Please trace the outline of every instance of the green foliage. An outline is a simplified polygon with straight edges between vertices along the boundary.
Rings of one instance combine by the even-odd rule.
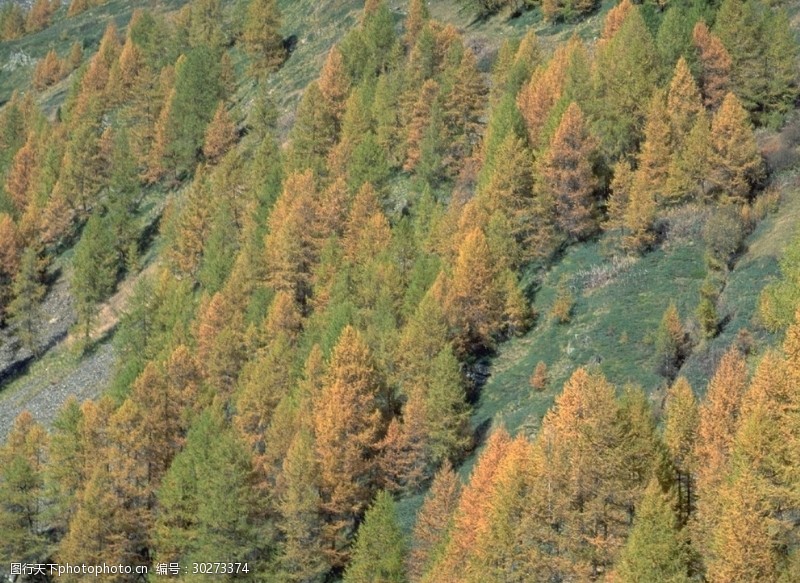
[[[652,480],[636,512],[633,525],[627,542],[619,557],[615,580],[625,583],[642,583],[656,580],[671,583],[687,583],[691,580],[688,575],[689,558],[684,534],[680,531],[673,508],[674,502],[671,496],[663,493],[657,480]]]
[[[88,221],[75,251],[73,262],[72,291],[76,300],[76,310],[84,342],[88,341],[91,330],[97,316],[98,304],[109,296],[114,289],[121,266],[115,248],[114,232],[108,228],[107,219],[95,213]]]
[[[758,124],[776,126],[790,108],[798,94],[797,55],[797,44],[793,39],[786,13],[781,10],[774,11],[768,8],[759,0],[724,0],[719,9],[714,30],[732,57],[732,88]]]
[[[175,95],[168,123],[171,129],[171,135],[175,137],[170,144],[169,153],[174,159],[174,168],[178,174],[189,171],[194,166],[202,146],[207,125],[210,121],[223,91],[221,84],[219,61],[214,52],[204,46],[198,46],[179,59],[176,65]]]
[[[158,498],[161,509],[155,529],[155,552],[159,561],[201,562],[205,561],[248,562],[252,571],[261,568],[257,559],[270,540],[253,520],[253,513],[257,510],[252,488],[252,467],[247,451],[218,412],[206,411],[193,424],[187,437],[185,449],[175,458],[159,489]],[[235,581],[236,575],[226,575],[223,579]],[[209,574],[208,579],[219,577]]]
[[[38,353],[38,329],[41,324],[41,303],[45,294],[45,286],[40,282],[39,261],[38,254],[34,247],[28,247],[22,255],[19,270],[15,277],[12,288],[14,298],[8,307],[11,324],[15,327],[17,335],[24,347],[36,354]]]
[[[685,331],[675,304],[671,302],[664,313],[656,335],[655,348],[657,367],[660,373],[670,379],[674,377],[687,354],[688,345]]]
[[[800,300],[800,236],[796,236],[786,248],[780,262],[781,279],[766,286],[761,294],[759,301],[759,316],[762,323],[771,331],[777,331],[785,328],[793,321],[796,308]]]
[[[345,573],[343,581],[347,583],[369,583],[377,581],[384,583],[402,583],[406,581],[404,563],[407,544],[404,535],[397,522],[397,510],[395,502],[389,493],[381,490],[365,516],[364,521],[358,531],[352,560]]]
[[[738,206],[730,205],[725,205],[712,213],[704,226],[703,237],[711,266],[721,266],[723,270],[727,270],[733,257],[740,249],[744,240],[745,232]]]
[[[593,113],[596,117],[596,132],[600,139],[606,157],[610,160],[615,160],[624,154],[632,152],[642,136],[647,108],[651,95],[662,75],[662,65],[655,44],[638,7],[634,6],[628,14],[619,30],[597,55],[595,85],[595,97]]]

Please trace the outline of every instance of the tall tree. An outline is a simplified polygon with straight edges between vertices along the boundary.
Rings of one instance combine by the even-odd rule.
[[[657,480],[652,479],[637,510],[629,537],[619,557],[614,579],[624,583],[636,583],[659,580],[674,583],[687,583],[691,580],[688,574],[689,558],[687,545],[672,507],[673,501],[669,495],[663,492]]]
[[[41,303],[45,294],[45,287],[40,281],[40,275],[39,258],[35,248],[31,246],[26,249],[21,258],[19,270],[15,277],[12,289],[14,297],[8,308],[12,323],[23,346],[35,354],[38,354],[38,335],[41,317]]]
[[[612,38],[600,47],[594,69],[595,103],[599,111],[593,111],[596,122],[597,135],[602,138],[602,149],[607,158],[614,160],[631,151],[641,138],[648,103],[653,90],[660,75],[660,64],[654,42],[638,6],[634,5],[626,14],[622,24]]]
[[[384,431],[380,399],[383,382],[373,363],[371,351],[358,331],[349,326],[343,330],[333,351],[323,390],[315,401],[313,422],[321,480],[322,511],[325,518],[324,533],[324,551],[333,567],[343,566],[349,554],[349,543],[356,525],[375,490],[377,462],[375,458],[376,447]]]
[[[301,429],[295,436],[283,462],[281,474],[278,481],[279,494],[278,507],[282,519],[279,526],[285,538],[283,542],[279,561],[283,579],[297,583],[323,581],[329,566],[324,559],[321,536],[320,496],[319,471],[315,455],[313,437],[308,431]]]
[[[710,140],[711,150],[710,158],[712,169],[710,180],[724,194],[743,201],[748,198],[753,188],[761,179],[764,173],[763,162],[758,150],[747,113],[733,93],[728,93],[712,121]]]
[[[571,103],[565,112],[541,164],[541,179],[539,186],[543,196],[554,201],[555,223],[559,230],[571,239],[580,240],[589,236],[597,230],[596,202],[593,195],[598,184],[592,166],[596,141],[588,129],[583,112],[576,104]]]
[[[729,90],[730,74],[732,63],[730,55],[720,39],[709,30],[705,22],[700,21],[696,24],[692,34],[692,40],[696,50],[700,69],[699,82],[705,106],[715,110],[721,105],[722,101]]]
[[[42,561],[47,550],[48,542],[44,533],[45,522],[43,514],[44,474],[48,443],[47,433],[33,418],[29,411],[23,411],[15,420],[5,444],[0,450],[0,525],[3,535],[0,545],[0,557],[5,561],[38,563]]]
[[[423,576],[432,563],[442,551],[447,541],[447,534],[452,524],[454,513],[458,503],[460,491],[460,483],[458,478],[449,462],[445,463],[437,473],[415,520],[406,566],[409,579],[414,583],[422,580]]]
[[[257,75],[264,76],[278,68],[282,63],[285,57],[285,53],[280,32],[281,24],[281,14],[276,0],[250,0],[247,9],[247,13],[243,35],[245,46],[252,60],[252,68]]]
[[[503,310],[503,298],[498,285],[498,272],[491,260],[490,250],[485,236],[481,230],[476,228],[468,233],[459,248],[458,256],[446,292],[443,305],[444,311],[456,335],[454,342],[458,353],[465,354],[476,348],[486,348],[494,345],[494,336],[501,330]]]
[[[372,505],[367,511],[364,520],[359,529],[353,552],[352,560],[345,572],[343,580],[346,583],[365,583],[376,581],[391,583],[401,583],[405,581],[404,562],[406,547],[405,537],[398,523],[396,504],[390,494],[381,490]]]
[[[223,155],[235,144],[236,138],[236,128],[223,102],[221,100],[208,127],[205,134],[205,138],[203,146],[203,154],[210,163],[218,162]]]
[[[694,475],[697,469],[697,462],[695,451],[699,419],[698,405],[692,389],[685,377],[680,377],[671,385],[666,398],[666,420],[664,430],[664,442],[668,449],[676,474],[677,501],[681,524],[685,524],[694,509],[696,495]]]

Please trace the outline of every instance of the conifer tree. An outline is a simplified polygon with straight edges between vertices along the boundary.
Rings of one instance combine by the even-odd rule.
[[[691,581],[688,575],[689,558],[687,546],[672,507],[672,502],[670,495],[665,495],[656,479],[652,479],[637,510],[628,540],[619,557],[614,580],[626,583],[635,583],[658,580],[678,583]]]
[[[605,17],[601,34],[601,42],[607,42],[611,40],[623,25],[629,13],[633,8],[634,4],[629,0],[622,0],[608,11]]]
[[[419,164],[422,157],[422,147],[427,129],[431,123],[432,113],[436,105],[440,90],[439,84],[430,78],[422,87],[413,108],[408,125],[408,133],[406,149],[406,158],[403,169],[407,171],[413,171]]]
[[[505,429],[500,428],[493,431],[489,437],[483,452],[478,459],[468,484],[463,489],[453,516],[453,523],[443,549],[434,556],[428,556],[435,559],[423,581],[456,581],[460,576],[464,558],[468,556],[474,548],[479,525],[485,518],[494,481],[500,463],[510,447],[511,439]]]
[[[443,306],[447,318],[456,334],[454,342],[457,353],[465,354],[476,348],[485,348],[493,345],[495,336],[501,328],[504,304],[502,295],[498,285],[498,275],[496,267],[491,262],[490,250],[483,232],[479,229],[474,229],[467,234],[460,247]]]
[[[12,218],[7,213],[0,213],[0,299],[0,304],[5,305],[7,299],[12,291],[11,286],[17,272],[20,260],[20,241],[18,231]]]
[[[676,473],[676,483],[680,524],[685,524],[693,511],[696,494],[694,486],[694,474],[697,469],[695,451],[699,419],[698,406],[692,389],[685,377],[680,377],[671,385],[666,398],[666,421],[664,429],[664,441],[669,451]]]
[[[536,574],[528,570],[531,563],[525,560],[537,551],[526,547],[530,538],[521,535],[522,525],[530,512],[527,496],[529,492],[535,464],[532,445],[524,436],[520,435],[512,441],[498,466],[488,498],[488,506],[483,519],[477,524],[476,541],[464,570],[468,581],[502,580],[522,583],[536,578]]]
[[[669,200],[675,201],[703,199],[706,195],[708,178],[712,168],[710,124],[706,115],[702,112],[697,118],[695,124],[687,137],[683,150],[676,152],[671,159],[665,192]]]
[[[43,59],[37,63],[33,76],[33,83],[35,88],[40,91],[57,82],[60,78],[61,72],[63,67],[54,49],[51,49]]]
[[[299,583],[321,581],[329,567],[324,560],[322,551],[320,506],[319,473],[315,456],[313,436],[302,428],[295,436],[283,462],[281,475],[278,480],[280,494],[279,495],[278,508],[282,519],[279,526],[285,538],[279,559],[282,576],[285,580]]]
[[[676,66],[667,97],[667,113],[669,120],[671,138],[670,143],[673,152],[679,152],[684,148],[685,141],[694,125],[698,116],[703,110],[702,99],[698,88],[685,59],[681,56]]]
[[[36,155],[37,147],[35,133],[30,133],[26,142],[16,153],[7,174],[5,184],[5,189],[16,209],[20,214],[24,213],[29,201],[29,192],[31,180],[34,174],[36,162]]]
[[[15,420],[4,445],[0,450],[0,528],[4,534],[0,542],[0,557],[5,561],[25,561],[37,563],[44,559],[48,542],[44,533],[45,522],[43,514],[44,470],[47,455],[48,437],[44,429],[36,422],[28,411],[22,411]]]
[[[317,455],[321,473],[322,512],[326,522],[323,528],[324,552],[333,567],[344,565],[349,553],[349,539],[375,488],[377,462],[375,458],[376,448],[384,430],[379,400],[383,382],[374,366],[372,355],[361,334],[349,325],[343,330],[333,352],[322,392],[315,401],[313,422]]]
[[[46,492],[55,503],[48,514],[53,526],[64,530],[77,505],[79,496],[86,482],[87,446],[83,434],[86,419],[81,406],[75,397],[71,396],[58,411],[51,430],[48,463],[45,473]]]
[[[352,560],[345,572],[343,580],[346,583],[366,583],[374,581],[380,581],[388,583],[401,583],[406,580],[404,569],[404,561],[406,549],[405,537],[398,524],[396,504],[388,492],[380,491],[365,516],[364,521],[360,526],[354,547]]]
[[[596,122],[595,130],[602,141],[602,149],[609,160],[616,160],[623,154],[630,152],[641,139],[641,133],[644,128],[647,108],[652,93],[660,74],[660,64],[653,39],[646,26],[639,7],[635,5],[627,12],[620,28],[609,41],[601,46],[597,55],[594,70],[595,101],[598,110],[593,112]]]
[[[210,163],[216,163],[229,150],[236,140],[236,128],[228,113],[224,104],[221,100],[206,131],[205,140],[203,147],[203,154]]]
[[[283,45],[283,38],[280,33],[281,21],[281,15],[276,0],[250,0],[247,9],[247,17],[245,21],[244,36],[245,47],[250,55],[253,70],[259,75],[266,75],[279,67],[285,58],[285,51]]]
[[[791,37],[788,20],[780,11],[772,11],[757,0],[727,0],[721,3],[716,19],[714,30],[731,56],[731,83],[729,89],[737,95],[745,109],[753,114],[754,119],[761,123],[776,123],[797,94],[797,71],[793,66],[797,53],[796,45],[787,39]]]
[[[587,127],[583,113],[577,105],[572,103],[567,109],[551,141],[549,149],[542,160],[540,189],[543,196],[554,201],[555,223],[559,230],[571,239],[580,240],[589,236],[597,229],[596,204],[593,198],[597,182],[592,167],[592,160],[595,150],[595,141]]]
[[[294,125],[290,134],[291,143],[289,157],[290,169],[297,171],[312,169],[317,176],[325,175],[327,157],[337,138],[335,117],[317,82],[312,82],[306,88],[297,109]]]
[[[711,149],[710,159],[712,171],[709,179],[722,193],[735,199],[746,200],[749,196],[753,187],[763,176],[763,162],[759,153],[746,112],[735,95],[728,92],[712,122],[710,139]]]
[[[188,436],[185,449],[175,458],[158,493],[160,510],[154,530],[154,548],[157,561],[199,561],[218,556],[224,560],[257,563],[249,568],[265,568],[256,561],[271,541],[253,520],[255,504],[251,483],[252,473],[249,457],[244,446],[225,425],[220,412],[206,411],[194,422]]]
[[[558,50],[553,58],[546,67],[539,67],[533,74],[529,82],[522,88],[517,96],[517,103],[520,112],[525,121],[528,134],[528,142],[534,148],[538,149],[545,146],[543,132],[548,116],[561,95],[565,72],[564,54],[562,50]]]
[[[265,239],[265,258],[268,271],[268,284],[277,291],[287,291],[293,295],[302,307],[311,293],[310,284],[312,267],[316,258],[316,248],[312,230],[314,223],[316,189],[311,169],[301,174],[295,173],[286,178],[282,194],[276,203],[268,222],[269,232]]]
[[[732,580],[753,581],[775,581],[780,559],[774,547],[772,534],[778,527],[776,522],[769,514],[769,500],[761,479],[745,465],[735,469],[730,477],[713,495],[718,498],[719,512],[712,538],[709,542],[710,551],[707,563],[707,577],[710,582],[719,583]]]
[[[20,267],[15,277],[12,289],[14,298],[8,307],[11,323],[15,326],[16,332],[23,346],[35,354],[38,354],[38,333],[41,317],[41,310],[40,305],[45,294],[45,288],[40,281],[39,260],[35,247],[31,246],[26,249],[20,261]]]
[[[422,580],[423,576],[432,563],[442,551],[447,541],[447,533],[452,525],[453,517],[458,504],[460,491],[460,483],[458,478],[449,462],[445,462],[435,476],[428,493],[416,517],[406,564],[406,568],[409,580],[415,583]]]
[[[692,34],[692,39],[697,55],[700,68],[699,79],[700,88],[702,92],[705,106],[712,109],[716,109],[720,106],[725,95],[729,92],[730,74],[732,63],[730,55],[720,39],[709,30],[705,22],[701,21],[696,24]]]
[[[343,58],[341,52],[337,47],[333,47],[329,52],[320,74],[319,81],[319,88],[322,94],[328,103],[331,114],[338,124],[341,120],[345,107],[345,103],[350,90],[350,81],[344,66]]]
[[[175,138],[171,141],[167,153],[174,156],[174,168],[178,174],[193,167],[198,153],[202,147],[207,125],[211,121],[214,111],[222,92],[219,64],[213,52],[203,45],[193,49],[179,59],[175,71],[175,95],[170,101],[168,118],[169,130]]]
[[[408,11],[405,22],[403,41],[408,50],[415,45],[418,35],[430,17],[426,0],[409,0]]]
[[[657,333],[656,345],[657,368],[662,374],[672,379],[686,356],[687,344],[685,331],[675,304],[672,301],[663,314]]]
[[[731,348],[722,358],[708,386],[705,400],[700,408],[696,448],[698,500],[698,526],[703,536],[709,537],[719,518],[719,501],[715,491],[723,481],[740,416],[741,401],[747,385],[747,373],[744,359],[735,348]]]
[[[113,232],[107,228],[105,222],[99,215],[95,214],[90,218],[85,227],[80,241],[76,247],[73,261],[74,271],[72,279],[72,289],[76,299],[76,311],[83,341],[87,342],[97,314],[97,304],[107,298],[114,288],[119,270],[118,260],[114,248]]]

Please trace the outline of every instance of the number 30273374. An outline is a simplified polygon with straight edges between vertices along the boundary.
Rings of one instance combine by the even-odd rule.
[[[193,574],[230,574],[249,573],[249,567],[247,563],[231,562],[203,562],[201,563],[192,563],[191,569]]]

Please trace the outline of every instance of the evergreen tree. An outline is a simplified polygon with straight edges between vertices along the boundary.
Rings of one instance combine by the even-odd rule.
[[[329,567],[324,561],[321,543],[321,518],[319,514],[320,497],[319,486],[319,471],[315,457],[313,437],[306,430],[300,430],[295,437],[283,462],[279,485],[280,490],[278,506],[282,519],[279,526],[285,537],[281,550],[280,561],[282,576],[286,581],[301,582],[322,581]]]
[[[296,113],[295,122],[290,133],[291,143],[289,157],[289,165],[291,169],[298,171],[309,169],[313,170],[315,175],[320,176],[325,175],[327,157],[337,138],[335,118],[328,101],[322,93],[317,82],[313,82],[306,87]]]
[[[660,373],[669,378],[673,378],[687,354],[687,340],[685,331],[675,304],[671,302],[662,317],[656,336],[656,349],[657,367]]]
[[[154,549],[157,560],[186,562],[214,560],[250,563],[249,569],[265,568],[257,562],[269,541],[252,518],[255,504],[251,487],[252,470],[246,449],[225,425],[220,413],[208,410],[197,418],[188,434],[185,449],[175,458],[158,493],[160,510],[154,530]],[[234,579],[236,575],[227,575],[227,579]]]
[[[74,271],[72,279],[72,290],[76,300],[76,310],[78,314],[78,320],[84,342],[88,341],[97,313],[97,305],[111,294],[116,283],[119,270],[118,259],[114,250],[114,234],[99,215],[95,214],[87,222],[80,240],[76,247],[73,261]]]
[[[711,133],[709,121],[705,114],[701,112],[686,140],[684,149],[675,153],[671,159],[665,191],[668,198],[673,201],[704,199],[708,188],[707,183],[712,170]]]
[[[670,496],[664,494],[658,481],[652,479],[637,510],[628,540],[618,559],[614,580],[626,583],[642,583],[655,580],[676,583],[688,583],[688,549],[672,507]]]
[[[178,174],[190,170],[194,165],[198,154],[202,147],[207,125],[211,120],[222,91],[219,64],[213,52],[204,46],[193,49],[187,54],[179,59],[175,71],[175,89],[174,98],[170,99],[169,114],[166,121],[173,138],[170,143],[167,153],[174,159],[174,168]]]
[[[639,7],[634,5],[627,13],[621,26],[614,36],[599,49],[595,65],[595,103],[598,110],[593,112],[596,119],[596,133],[602,140],[602,149],[609,160],[616,160],[622,155],[631,151],[640,140],[650,97],[660,75],[660,64],[653,39],[646,26]]]
[[[731,89],[741,101],[744,108],[753,114],[754,119],[761,123],[776,123],[796,97],[798,89],[795,62],[797,53],[796,44],[791,42],[788,20],[784,14],[773,12],[758,0],[725,0],[720,6],[716,19],[715,31],[731,56]]]
[[[414,583],[422,580],[424,574],[444,548],[447,541],[447,533],[451,527],[454,513],[458,504],[460,491],[460,483],[458,478],[449,462],[445,462],[436,475],[425,499],[416,517],[406,566],[409,579]]]
[[[40,281],[39,264],[38,255],[34,247],[28,247],[22,255],[19,270],[16,274],[12,288],[14,299],[8,306],[11,322],[15,326],[16,332],[23,346],[35,354],[38,354],[38,330],[41,318],[41,310],[40,305],[45,294],[45,288]]]
[[[29,411],[23,411],[15,420],[4,445],[0,450],[0,529],[4,533],[0,543],[0,557],[4,562],[19,561],[37,563],[43,560],[49,544],[44,533],[45,522],[43,514],[44,472],[48,443],[47,433],[33,418]]]
[[[694,475],[697,469],[697,462],[695,452],[699,419],[698,405],[692,389],[685,377],[680,377],[671,385],[666,398],[666,420],[664,430],[664,440],[675,468],[679,516],[681,524],[685,524],[693,511],[696,494],[694,486]]]
[[[373,504],[366,513],[364,520],[359,529],[353,552],[352,560],[345,572],[343,580],[346,583],[364,583],[378,581],[388,583],[401,583],[406,580],[404,569],[404,561],[406,550],[406,543],[404,535],[398,524],[396,504],[388,492],[380,491]]]
[[[245,47],[251,57],[253,70],[258,75],[263,76],[277,69],[285,59],[285,53],[280,32],[281,22],[281,15],[276,0],[250,0],[248,5],[243,36]]]

